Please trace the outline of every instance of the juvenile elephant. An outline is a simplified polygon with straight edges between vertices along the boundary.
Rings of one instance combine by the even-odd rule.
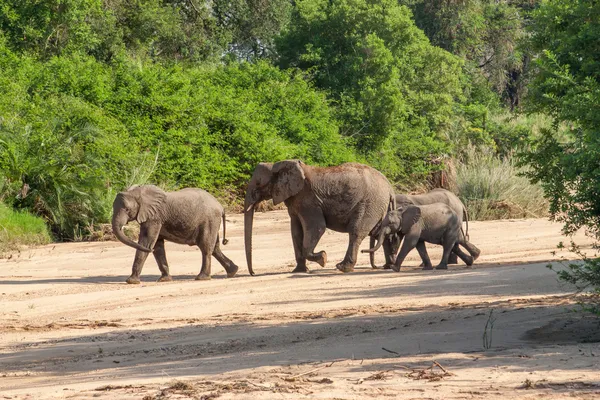
[[[195,245],[199,247],[202,253],[202,268],[195,280],[206,280],[211,278],[211,255],[215,257],[225,269],[229,278],[234,276],[239,268],[222,253],[219,247],[219,231],[221,220],[223,220],[223,244],[227,243],[225,236],[225,213],[223,208],[213,196],[201,189],[188,188],[173,192],[165,192],[152,184],[133,187],[117,194],[113,204],[112,228],[115,235],[123,243],[137,249],[133,264],[131,276],[127,279],[127,283],[132,284],[140,283],[140,274],[149,252],[153,253],[162,275],[158,282],[171,281],[165,252],[164,241],[168,240],[180,244]],[[136,219],[140,226],[139,243],[135,242],[125,236],[122,231],[123,225]]]
[[[381,224],[378,231],[378,242],[376,247],[362,251],[372,253],[380,247],[387,236],[398,234],[404,237],[403,244],[392,268],[398,273],[403,261],[410,251],[416,247],[423,261],[424,269],[432,269],[432,265],[425,248],[425,242],[443,245],[443,256],[436,269],[447,269],[448,261],[451,252],[456,253],[469,267],[473,262],[473,257],[466,254],[459,248],[459,244],[465,246],[465,239],[457,215],[448,205],[440,203],[429,205],[417,206],[411,205],[388,212]],[[479,251],[474,245],[475,250]]]
[[[480,255],[479,250],[475,251],[476,247],[472,245],[468,242],[468,211],[460,199],[453,193],[445,189],[440,188],[436,188],[427,193],[418,195],[396,194],[396,207],[399,208],[411,205],[428,205],[438,203],[442,203],[447,205],[456,213],[459,224],[462,228],[462,223],[466,222],[465,236],[467,245],[465,247],[475,261]],[[393,257],[397,252],[400,245],[401,238],[396,235],[393,235],[386,238],[386,240],[383,244],[386,261],[384,268],[390,268],[394,261]],[[450,253],[449,264],[457,264],[456,254]],[[374,253],[370,253],[370,261],[372,268],[377,268],[374,261]],[[370,246],[372,249],[376,237],[372,236]]]
[[[292,272],[308,272],[306,261],[313,261],[324,267],[327,261],[326,251],[315,252],[315,248],[327,228],[349,234],[349,244],[344,260],[335,267],[344,272],[352,272],[356,263],[358,250],[362,241],[383,218],[388,210],[395,208],[394,192],[390,183],[380,172],[368,166],[356,163],[346,163],[338,166],[322,168],[309,166],[298,160],[285,160],[274,164],[268,163],[258,164],[248,185],[245,200],[245,247],[249,273],[254,274],[252,266],[252,230],[255,203],[272,198],[275,205],[284,202],[287,207],[291,222],[291,231],[297,267]]]

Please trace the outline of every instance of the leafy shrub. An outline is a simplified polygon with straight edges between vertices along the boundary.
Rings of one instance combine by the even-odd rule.
[[[186,186],[201,187],[225,198],[227,191],[240,192],[258,162],[300,157],[310,164],[331,165],[355,159],[354,153],[338,133],[338,125],[331,112],[325,95],[315,90],[298,74],[279,70],[265,62],[233,64],[218,67],[202,66],[180,66],[166,67],[159,64],[138,64],[126,60],[110,65],[100,63],[90,56],[73,55],[56,57],[44,62],[25,56],[17,56],[0,45],[0,198],[14,207],[26,209],[45,218],[58,238],[69,239],[88,235],[92,224],[109,221],[114,194],[133,183],[156,182],[173,189]]]
[[[0,256],[4,253],[8,251],[17,249],[19,245],[40,245],[49,243],[51,238],[44,220],[22,211],[15,211],[5,205],[0,203]]]
[[[545,199],[543,190],[540,186],[530,183],[526,177],[522,176],[522,170],[518,167],[515,159],[510,154],[501,159],[489,150],[475,147],[470,147],[465,158],[456,165],[456,192],[468,209],[470,218],[474,220],[487,220],[507,218],[519,218],[542,217],[547,214],[548,203]]]

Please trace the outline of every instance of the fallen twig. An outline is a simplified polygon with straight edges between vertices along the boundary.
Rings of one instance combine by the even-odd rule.
[[[448,371],[440,364],[438,362],[434,360],[433,363],[435,365],[439,367],[445,374],[450,374],[450,375],[452,374]]]
[[[400,355],[400,353],[387,349],[383,347],[382,346],[382,350],[383,350],[390,353],[398,355]]]
[[[339,360],[335,360],[328,364],[320,367],[315,368],[309,371],[289,377],[284,378],[284,380],[289,381],[293,381],[297,378],[310,374],[323,369],[326,368],[330,367],[335,363],[339,361],[343,361],[345,359],[341,359]]]

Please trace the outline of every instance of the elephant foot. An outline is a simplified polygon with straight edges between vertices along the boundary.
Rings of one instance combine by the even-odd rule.
[[[466,260],[464,260],[467,266],[472,266],[475,259],[476,258],[468,256],[467,255]]]
[[[211,277],[212,276],[201,273],[200,274],[196,276],[195,280],[202,281],[207,280],[211,280]]]
[[[399,265],[393,264],[392,263],[391,268],[392,270],[396,272],[399,272],[401,267]]]
[[[309,271],[309,270],[306,266],[302,266],[298,265],[292,272],[293,273],[308,273]]]
[[[388,270],[393,268],[394,264],[388,263],[386,263],[383,267],[383,269]]]
[[[336,268],[342,272],[346,273],[355,271],[354,270],[354,266],[349,264],[344,263],[342,262],[343,263],[338,263],[336,266]]]
[[[163,275],[156,281],[159,282],[169,282],[173,280],[171,275]]]
[[[140,279],[137,277],[130,276],[126,281],[127,284],[140,284]]]
[[[473,261],[477,260],[479,257],[481,253],[481,251],[479,249],[475,249],[477,250],[475,251],[471,254],[472,256]]]
[[[239,269],[237,265],[233,264],[232,265],[229,272],[228,270],[227,274],[228,279],[229,278],[233,278],[235,276]]]
[[[421,269],[424,270],[433,270],[433,268],[430,264],[429,266],[425,266]]]
[[[318,254],[320,254],[320,258],[316,261],[321,267],[325,267],[325,266],[327,262],[327,253],[324,251],[322,251]]]
[[[437,270],[447,270],[448,268],[447,264],[440,264],[434,268]]]

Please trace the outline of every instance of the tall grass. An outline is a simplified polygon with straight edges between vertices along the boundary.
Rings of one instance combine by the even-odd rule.
[[[20,245],[40,245],[49,243],[52,240],[47,227],[43,219],[32,215],[23,211],[15,211],[9,207],[0,203],[0,256],[8,251],[17,249]]]
[[[517,167],[515,157],[509,154],[502,158],[485,149],[469,147],[463,159],[456,164],[456,175],[455,190],[468,209],[470,220],[485,220],[515,218],[537,218],[546,216],[548,212],[548,202],[544,197],[543,189],[539,186],[530,183],[528,179],[520,175],[521,169]]]

